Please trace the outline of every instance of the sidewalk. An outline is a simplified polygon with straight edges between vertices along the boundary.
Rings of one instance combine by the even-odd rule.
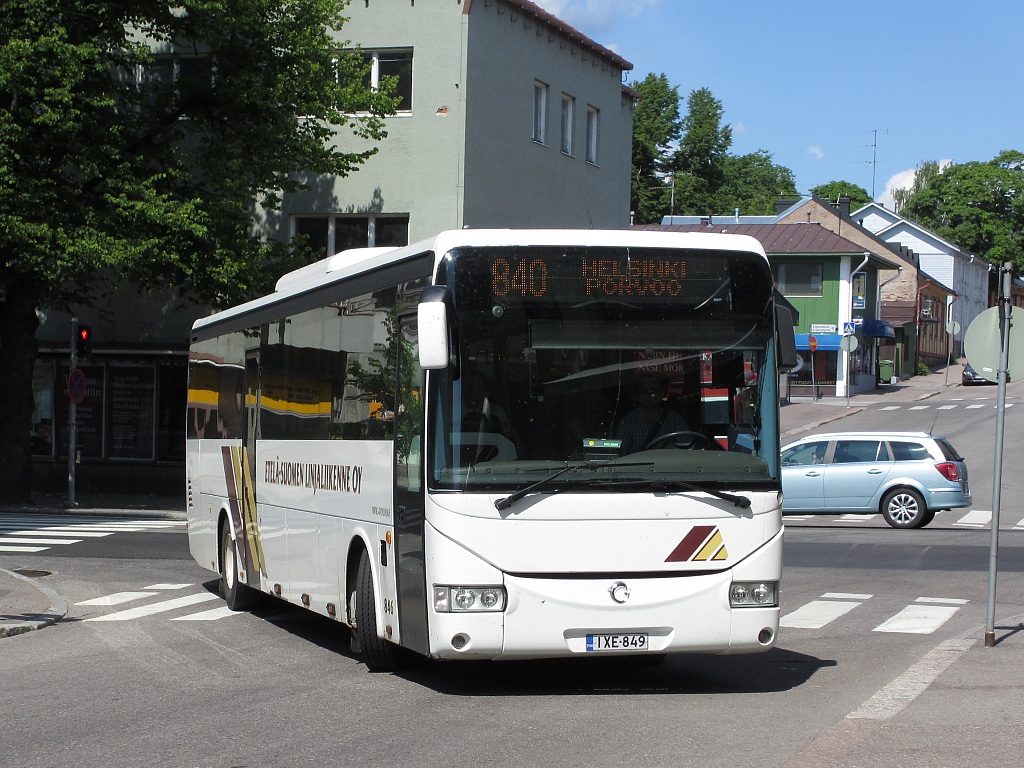
[[[54,624],[66,615],[68,608],[66,601],[42,580],[49,574],[24,565],[12,570],[0,568],[0,639]],[[113,494],[86,494],[79,498],[77,506],[69,507],[66,496],[35,494],[36,505],[26,506],[0,505],[0,520],[6,515],[28,514],[116,516],[120,517],[185,520],[184,493],[181,497],[129,496]]]

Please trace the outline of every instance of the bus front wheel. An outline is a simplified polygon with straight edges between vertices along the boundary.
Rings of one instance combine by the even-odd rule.
[[[351,598],[354,603],[352,614],[356,624],[351,629],[358,648],[368,669],[375,672],[382,671],[392,671],[398,668],[398,650],[395,645],[379,637],[377,633],[375,598],[371,567],[368,555],[364,548],[360,555],[356,579],[356,586]]]

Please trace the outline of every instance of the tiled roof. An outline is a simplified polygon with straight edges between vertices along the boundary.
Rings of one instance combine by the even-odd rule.
[[[840,255],[863,254],[865,248],[844,238],[817,224],[747,224],[724,223],[720,224],[668,225],[635,225],[632,229],[677,232],[713,232],[750,235],[757,239],[768,254],[835,254]]]
[[[568,24],[529,0],[504,0],[510,5],[532,15],[539,20],[556,29],[577,44],[590,50],[624,70],[633,70],[633,64],[617,54],[588,37],[572,26]]]

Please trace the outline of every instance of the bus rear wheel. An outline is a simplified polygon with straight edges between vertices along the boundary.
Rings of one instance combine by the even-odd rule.
[[[256,592],[239,580],[239,572],[237,550],[229,525],[224,524],[221,535],[221,575],[220,590],[228,607],[235,612],[249,609],[255,604]]]
[[[357,570],[356,585],[352,595],[353,606],[352,615],[356,623],[351,630],[357,646],[368,669],[374,672],[393,671],[399,667],[398,649],[395,645],[379,637],[377,631],[375,596],[371,567],[368,554],[365,549],[361,552]]]

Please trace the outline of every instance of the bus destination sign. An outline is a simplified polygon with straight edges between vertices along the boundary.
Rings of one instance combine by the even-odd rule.
[[[615,259],[582,257],[576,258],[498,257],[491,261],[491,294],[497,298],[513,298],[527,301],[548,298],[572,299],[673,298],[681,295],[687,276],[687,260],[680,257]]]

